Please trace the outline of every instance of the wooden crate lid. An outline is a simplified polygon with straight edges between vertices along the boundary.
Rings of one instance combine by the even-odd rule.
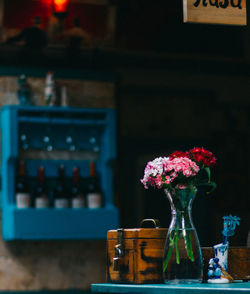
[[[124,239],[153,239],[165,239],[166,237],[167,232],[167,228],[136,228],[134,229],[124,229],[123,232],[124,235],[123,236]],[[110,240],[114,239],[117,240],[117,230],[109,230],[107,234],[107,239]]]
[[[166,237],[167,232],[167,228],[160,228],[160,224],[158,220],[156,219],[143,219],[140,225],[141,226],[140,228],[122,229],[121,229],[123,233],[123,238],[126,239],[146,239],[165,239]],[[113,239],[117,239],[117,230],[110,230],[107,235],[107,239],[109,240]]]

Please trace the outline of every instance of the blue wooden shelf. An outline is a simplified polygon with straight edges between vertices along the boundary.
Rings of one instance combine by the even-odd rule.
[[[137,293],[166,294],[189,294],[187,293],[194,294],[209,294],[207,293],[216,294],[226,294],[233,293],[231,294],[250,293],[250,282],[236,282],[238,283],[226,284],[209,284],[205,283],[201,284],[180,284],[176,285],[160,284],[145,284],[141,285],[123,284],[111,284],[107,283],[101,284],[92,284],[91,289],[92,293]]]
[[[31,208],[23,209],[18,209],[14,206],[6,208],[5,214],[13,221],[4,221],[4,236],[5,240],[12,240],[13,236],[19,240],[31,240],[80,239],[105,239],[107,232],[110,228],[116,228],[119,215],[117,210],[114,206],[96,209],[87,209],[89,208],[75,209],[68,208],[62,209],[56,209],[52,208],[40,209]]]
[[[3,106],[2,111],[2,231],[3,239],[7,241],[12,240],[92,239],[105,239],[108,230],[119,228],[119,211],[114,205],[113,176],[112,163],[116,156],[115,109],[75,108],[68,107],[10,106]],[[55,186],[59,164],[65,164],[65,185],[72,182],[72,171],[74,166],[79,166],[82,183],[89,177],[89,162],[95,160],[97,173],[100,177],[100,185],[102,189],[103,207],[97,209],[85,208],[75,209],[71,208],[61,209],[52,208],[40,209],[31,208],[21,209],[16,208],[15,189],[15,183],[17,175],[17,167],[20,159],[25,160],[26,173],[31,189],[36,179],[38,167],[42,165],[45,169],[45,175],[50,191]],[[53,150],[57,157],[51,156],[52,152],[47,152],[43,139],[48,132],[53,142]],[[70,150],[65,139],[70,135],[73,139],[76,147],[76,159],[71,156],[74,152]],[[20,138],[23,133],[28,137],[28,149],[24,149],[23,144]],[[98,151],[94,149],[94,144],[98,145]],[[95,139],[93,144],[90,138]]]

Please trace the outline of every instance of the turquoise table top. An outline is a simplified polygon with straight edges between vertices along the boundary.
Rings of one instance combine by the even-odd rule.
[[[229,284],[209,284],[205,283],[201,284],[180,284],[176,285],[158,284],[145,284],[141,285],[125,284],[111,284],[107,283],[101,284],[91,284],[91,291],[94,293],[140,293],[163,294],[161,293],[170,294],[186,294],[190,293],[195,294],[226,294],[233,293],[231,294],[242,293],[250,293],[250,282],[237,282]]]

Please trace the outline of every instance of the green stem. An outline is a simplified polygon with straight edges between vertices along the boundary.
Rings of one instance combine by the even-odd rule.
[[[179,251],[178,245],[179,239],[179,233],[176,237],[175,241],[176,247],[176,260],[177,264],[180,264]]]
[[[165,272],[167,268],[168,263],[172,253],[174,246],[170,246],[172,247],[169,247],[167,255],[163,263],[163,272]]]
[[[193,263],[194,261],[194,257],[193,253],[192,244],[190,233],[190,231],[188,231],[187,234],[188,248],[189,254],[189,258],[190,258]]]
[[[177,234],[178,231],[175,230],[171,232],[169,238],[170,242],[169,243],[168,252],[166,257],[163,262],[163,269],[164,273],[166,271],[169,260],[172,254],[172,252],[176,244],[176,240],[177,238],[179,239],[178,235]],[[173,234],[173,238],[172,236]]]
[[[184,230],[187,232],[184,235],[185,246],[187,253],[187,255],[192,262],[194,261],[194,257],[193,252],[191,239],[190,235],[190,231],[188,230]]]
[[[172,239],[170,234],[170,239],[168,251],[167,255],[163,262],[163,271],[165,272],[167,268],[168,263],[171,257],[174,248],[175,246],[176,252],[176,263],[179,264],[180,264],[180,258],[178,242],[179,242],[179,238],[180,238],[178,230],[175,230],[171,233],[173,233],[173,237]],[[192,246],[191,238],[189,230],[185,230],[184,234],[183,235],[185,243],[185,247],[186,249],[187,255],[192,262],[194,262],[194,258]]]

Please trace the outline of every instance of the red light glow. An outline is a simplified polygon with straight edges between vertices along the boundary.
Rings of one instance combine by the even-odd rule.
[[[53,4],[54,12],[57,13],[65,13],[67,11],[68,1],[69,0],[53,0]]]

